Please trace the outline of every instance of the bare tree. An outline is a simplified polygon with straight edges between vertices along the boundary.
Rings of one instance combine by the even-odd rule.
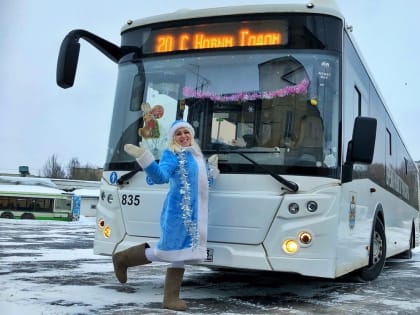
[[[68,164],[67,169],[67,177],[70,179],[77,179],[76,176],[76,170],[80,168],[80,163],[78,159],[78,158],[73,157]]]
[[[48,160],[44,166],[43,169],[43,176],[49,178],[65,178],[65,172],[62,167],[60,163],[58,162],[57,155],[53,154]]]
[[[86,165],[82,166],[77,157],[73,157],[66,166],[67,173],[58,161],[56,154],[53,154],[48,160],[45,164],[42,171],[42,176],[50,178],[57,178],[62,179],[66,178],[76,180],[84,180],[97,181],[101,179],[102,173],[102,169],[99,168],[88,163]]]

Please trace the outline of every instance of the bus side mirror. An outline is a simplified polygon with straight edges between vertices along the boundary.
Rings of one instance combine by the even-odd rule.
[[[68,88],[73,86],[75,78],[80,48],[80,44],[77,38],[68,34],[64,39],[61,45],[58,59],[57,64],[56,81],[59,86],[63,88]]]
[[[360,116],[355,119],[353,131],[353,135],[351,140],[348,144],[346,160],[343,166],[342,182],[348,182],[352,180],[352,172],[354,163],[364,163],[368,164],[372,163],[374,152],[376,139],[377,121],[375,118],[365,117]]]
[[[365,117],[356,117],[354,124],[353,134],[351,142],[351,149],[347,153],[347,157],[346,162],[353,162],[365,163],[370,164],[373,159],[376,137],[377,121],[375,118]]]
[[[56,81],[59,86],[63,88],[68,88],[73,86],[75,78],[79,54],[80,48],[79,39],[82,38],[91,44],[114,62],[118,62],[123,55],[135,51],[132,47],[127,47],[122,49],[114,44],[101,38],[94,34],[84,30],[77,29],[68,33],[61,44],[57,64]]]

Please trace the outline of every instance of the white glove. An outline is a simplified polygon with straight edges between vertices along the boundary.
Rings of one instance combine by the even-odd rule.
[[[215,154],[211,155],[208,159],[208,161],[207,159],[209,165],[214,167],[217,168],[218,168],[218,154]]]
[[[124,151],[131,156],[135,158],[138,158],[142,156],[146,151],[146,150],[142,145],[138,146],[131,144],[125,144],[124,147]]]

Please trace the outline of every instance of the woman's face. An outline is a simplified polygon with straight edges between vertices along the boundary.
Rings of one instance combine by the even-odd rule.
[[[179,145],[183,147],[187,147],[191,146],[192,141],[192,137],[191,133],[189,129],[184,127],[181,127],[177,129],[174,134],[175,142]]]

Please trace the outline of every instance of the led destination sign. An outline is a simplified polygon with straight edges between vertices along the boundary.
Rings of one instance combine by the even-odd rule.
[[[208,49],[243,47],[286,45],[288,40],[287,33],[287,24],[283,21],[276,21],[271,20],[267,21],[255,21],[198,25],[174,28],[168,28],[152,31],[149,43],[154,47],[144,47],[146,53],[162,53],[178,51]]]

